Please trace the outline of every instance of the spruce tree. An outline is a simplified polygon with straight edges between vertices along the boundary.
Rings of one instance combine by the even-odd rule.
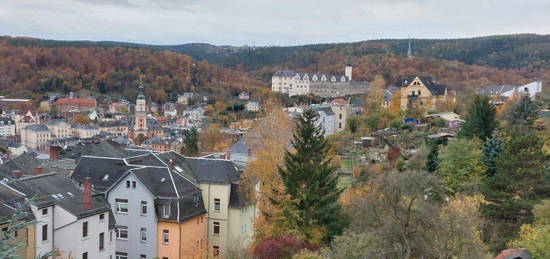
[[[427,139],[426,142],[430,149],[429,154],[428,152],[425,168],[428,172],[435,172],[437,169],[439,165],[439,157],[438,159],[439,153],[439,144],[442,142],[436,139],[432,140]]]
[[[197,130],[194,127],[190,130],[188,130],[184,132],[185,139],[184,140],[184,147],[183,151],[184,154],[189,156],[193,156],[197,155],[199,150],[198,145],[198,134]]]
[[[486,168],[486,175],[490,176],[494,175],[496,171],[496,160],[499,156],[502,150],[504,144],[500,136],[495,134],[485,142],[482,149],[483,155],[482,161]]]
[[[488,218],[491,225],[486,234],[494,251],[499,251],[505,248],[506,243],[515,237],[521,225],[531,223],[533,219],[532,208],[539,201],[550,197],[550,173],[547,166],[548,156],[542,151],[543,141],[535,135],[524,135],[516,137],[507,143],[495,162],[495,173],[486,177],[483,181],[481,191],[487,202],[481,206],[482,213]]]
[[[497,128],[498,124],[496,117],[496,112],[495,108],[491,105],[489,101],[489,97],[477,95],[475,96],[466,116],[464,117],[465,121],[462,126],[459,135],[460,137],[471,138],[476,137],[484,141],[491,136],[492,132]]]
[[[505,118],[509,121],[510,125],[517,126],[524,126],[529,127],[533,126],[534,122],[538,117],[540,108],[538,104],[533,101],[528,95],[522,95],[519,101],[508,110]]]
[[[286,150],[284,160],[284,167],[279,167],[279,172],[285,188],[285,192],[289,197],[291,201],[278,203],[284,211],[291,211],[296,213],[286,213],[285,218],[295,229],[304,240],[314,243],[328,244],[333,237],[341,234],[346,225],[346,221],[340,206],[337,202],[342,191],[337,186],[337,179],[334,175],[335,169],[332,165],[329,150],[330,146],[325,138],[323,129],[317,124],[318,116],[313,110],[306,110],[298,120],[293,138],[291,142],[294,151]]]

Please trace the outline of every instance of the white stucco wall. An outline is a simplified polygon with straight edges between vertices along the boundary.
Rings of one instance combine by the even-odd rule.
[[[123,179],[107,193],[107,201],[111,204],[114,215],[118,225],[128,226],[128,240],[119,240],[113,237],[116,241],[116,251],[128,253],[128,258],[139,258],[142,253],[149,258],[154,258],[157,254],[157,220],[154,203],[153,196],[137,179],[133,174],[129,174]],[[117,213],[115,207],[115,199],[128,199],[128,214]],[[147,243],[140,242],[140,228],[146,228],[147,232]],[[141,216],[141,201],[147,201],[147,215]],[[136,181],[136,188],[126,188],[126,181]]]

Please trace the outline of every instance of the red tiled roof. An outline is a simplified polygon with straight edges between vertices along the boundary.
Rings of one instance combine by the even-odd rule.
[[[335,104],[346,105],[347,103],[348,102],[344,99],[338,98],[340,99],[336,99],[332,100],[332,102],[330,103]]]
[[[61,98],[56,101],[56,105],[69,105],[88,106],[96,106],[96,101],[95,99],[87,98]]]

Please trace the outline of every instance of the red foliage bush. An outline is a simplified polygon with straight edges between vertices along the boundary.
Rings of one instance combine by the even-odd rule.
[[[290,259],[295,254],[305,249],[312,251],[317,250],[317,247],[307,242],[301,241],[296,238],[292,236],[284,236],[274,239],[268,239],[264,240],[256,246],[253,252],[254,256],[260,259]]]

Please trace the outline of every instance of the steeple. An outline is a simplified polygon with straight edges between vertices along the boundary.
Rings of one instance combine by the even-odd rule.
[[[140,75],[140,80],[138,88],[138,92],[139,92],[137,99],[139,100],[141,99],[145,99],[144,92],[144,87],[142,78]]]

